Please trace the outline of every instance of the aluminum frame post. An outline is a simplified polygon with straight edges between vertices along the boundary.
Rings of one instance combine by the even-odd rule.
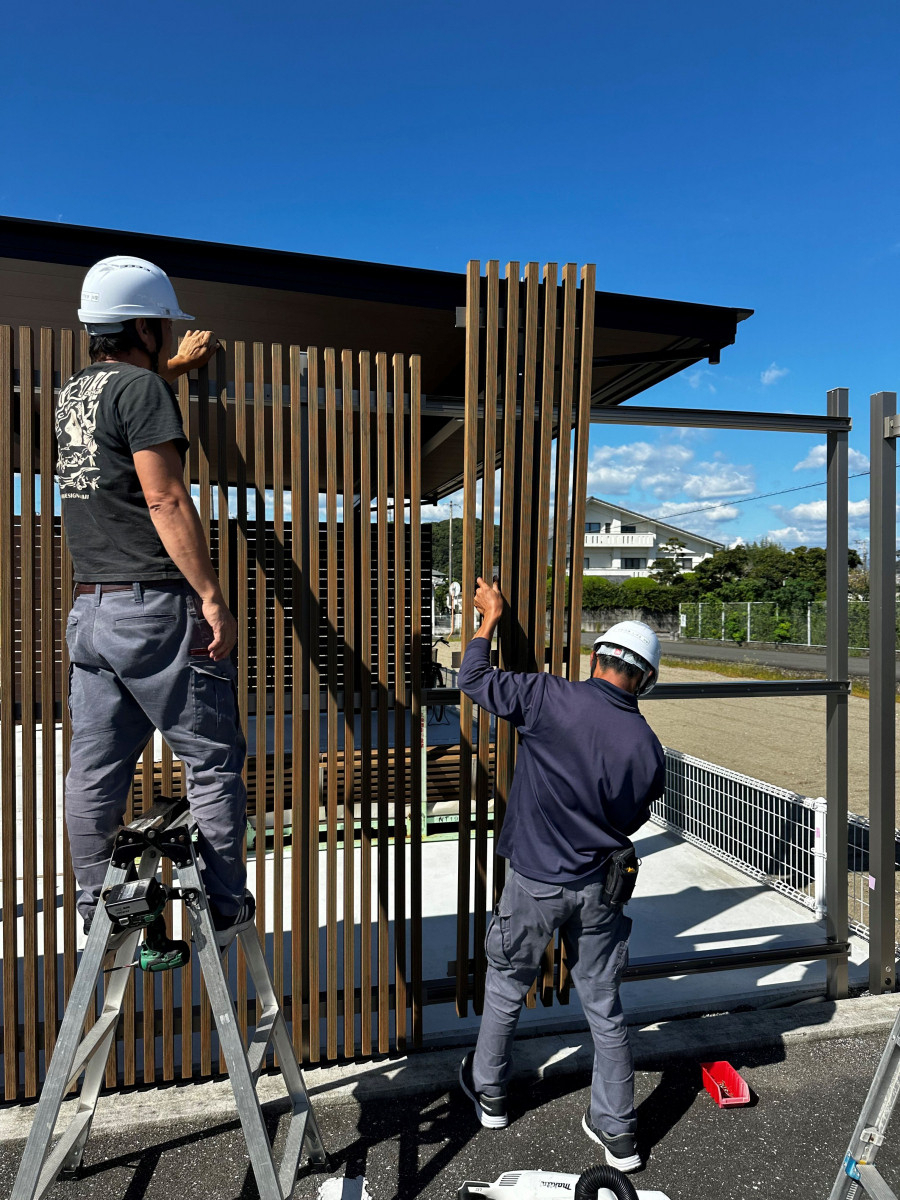
[[[826,538],[827,553],[826,584],[827,608],[826,674],[829,681],[848,683],[848,613],[847,590],[848,530],[848,432],[831,430],[827,434],[827,515]],[[828,854],[826,866],[826,930],[829,941],[844,942],[849,936],[846,855],[848,811],[848,690],[831,694],[826,698],[826,793],[828,806],[826,822]],[[846,998],[848,990],[848,968],[846,960],[831,959],[827,967],[827,997],[832,1000]],[[828,417],[847,418],[849,408],[849,389],[837,388],[827,392]]]
[[[896,570],[896,479],[897,393],[880,392],[870,397],[870,592],[869,809],[870,831],[869,868],[869,990],[874,994],[893,991],[896,983],[895,879],[895,770],[896,748],[895,715]]]

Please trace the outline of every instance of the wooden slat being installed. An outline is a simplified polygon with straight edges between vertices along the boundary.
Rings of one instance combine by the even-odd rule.
[[[271,373],[273,401],[271,409],[272,461],[273,465],[272,490],[274,537],[273,579],[274,603],[274,640],[275,644],[273,682],[273,790],[274,798],[272,915],[273,937],[273,959],[271,966],[274,990],[277,997],[285,996],[284,932],[285,856],[284,820],[285,810],[285,736],[286,714],[285,681],[285,653],[279,651],[285,645],[285,600],[286,584],[284,466],[283,445],[284,423],[281,405],[273,400],[283,395],[283,360],[282,347],[276,344],[271,347]],[[258,857],[266,858],[265,853],[258,853]]]
[[[337,933],[337,897],[336,882],[338,855],[337,843],[338,773],[338,733],[339,711],[335,686],[328,686],[327,693],[326,749],[327,755],[327,789],[326,804],[327,826],[326,879],[326,1052],[329,1059],[337,1058],[337,974],[338,956]],[[327,679],[334,682],[337,674],[338,639],[337,486],[338,482],[337,449],[336,367],[334,349],[326,348],[324,355],[325,369],[326,525]]]
[[[394,580],[393,604],[394,618],[394,758],[395,776],[394,799],[394,848],[395,1000],[396,1049],[402,1053],[406,1047],[407,1002],[406,915],[405,890],[406,868],[406,732],[407,702],[405,672],[406,631],[403,618],[406,609],[405,552],[405,498],[406,464],[405,460],[404,365],[403,355],[393,355],[393,484]],[[387,748],[379,744],[379,755]]]
[[[559,289],[556,264],[545,265],[543,288],[537,263],[525,267],[523,352],[519,354],[519,266],[513,262],[506,267],[506,329],[499,323],[497,264],[488,263],[483,285],[478,262],[472,262],[467,272],[466,445],[464,485],[463,598],[475,584],[470,560],[474,552],[478,463],[483,463],[481,504],[483,551],[479,568],[485,578],[493,565],[494,470],[500,453],[500,577],[509,608],[500,629],[500,667],[522,671],[543,670],[549,633],[550,670],[579,678],[581,585],[580,558],[583,543],[588,450],[595,272],[585,266],[578,295],[576,267],[566,264]],[[491,752],[487,719],[480,720],[475,790],[474,930],[474,1005],[480,1011],[486,964],[482,947],[487,908],[486,881],[491,792],[488,773]],[[468,996],[469,932],[468,895],[473,882],[469,848],[472,703],[461,698],[459,878],[456,977],[457,1010],[463,1014]],[[515,764],[515,738],[506,721],[497,721],[493,832],[496,845]],[[560,970],[559,999],[566,1002],[570,983],[562,947],[548,945],[538,979],[525,1001],[533,1007],[539,980],[543,1004],[552,1004],[556,964]],[[553,573],[549,632],[545,624],[545,575],[548,558],[551,511],[554,515]],[[503,881],[503,865],[494,853],[493,903],[498,901]],[[462,640],[464,647],[472,633],[471,606],[463,602]],[[502,372],[503,418],[496,420],[498,371]],[[567,553],[574,567],[571,596],[566,595]],[[481,311],[484,315],[484,356],[480,362]],[[539,307],[543,299],[543,339],[539,338]],[[562,301],[561,338],[556,327],[560,297]],[[484,427],[478,428],[478,404],[483,404]],[[558,439],[553,473],[553,438]]]
[[[482,561],[477,564],[477,573],[491,586],[495,572],[494,553],[494,521],[495,475],[493,468],[496,456],[497,384],[499,342],[499,263],[493,259],[486,266],[486,322],[484,384],[483,462],[481,507],[482,521]],[[490,715],[485,713],[483,718],[479,715],[477,730],[477,756],[475,780],[475,852],[474,933],[475,987],[473,1008],[480,1015],[483,1007],[486,966],[485,945],[487,897],[488,848],[488,812],[490,800]]]

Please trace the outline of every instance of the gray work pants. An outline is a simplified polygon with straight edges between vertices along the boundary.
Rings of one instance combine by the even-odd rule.
[[[594,1126],[612,1136],[635,1132],[633,1060],[619,994],[619,980],[628,960],[628,943],[632,922],[620,908],[612,908],[602,900],[603,881],[580,888],[544,883],[521,876],[511,868],[485,940],[488,963],[483,1012],[473,1064],[474,1089],[488,1096],[504,1094],[511,1067],[513,1039],[523,1002],[536,976],[543,952],[555,930],[561,929],[569,968],[591,1030],[594,1044],[594,1064],[591,1095],[591,1113]]]
[[[155,727],[185,766],[188,797],[198,828],[202,875],[211,901],[224,915],[237,913],[247,879],[242,850],[246,832],[246,794],[241,774],[247,748],[238,720],[234,663],[188,653],[210,641],[211,629],[201,620],[196,596],[184,582],[135,586],[132,590],[76,596],[65,632],[70,658],[69,704],[72,721],[71,759],[65,786],[66,821],[75,875],[82,892],[76,904],[82,916],[90,914],[98,902],[116,831],[123,821],[128,792],[138,758]]]

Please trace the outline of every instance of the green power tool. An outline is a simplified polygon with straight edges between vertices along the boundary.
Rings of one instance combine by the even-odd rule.
[[[170,887],[152,878],[133,880],[112,887],[103,896],[108,916],[114,927],[120,930],[143,928],[145,932],[138,965],[145,972],[161,972],[180,968],[190,961],[191,954],[189,942],[169,938],[163,913],[170,899],[186,899],[186,894],[182,890]]]

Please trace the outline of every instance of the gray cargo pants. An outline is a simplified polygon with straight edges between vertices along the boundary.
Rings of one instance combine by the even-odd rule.
[[[504,1094],[511,1067],[513,1039],[523,1002],[537,973],[543,952],[555,930],[561,929],[569,967],[594,1040],[594,1063],[591,1096],[591,1115],[594,1126],[612,1136],[635,1132],[633,1060],[619,994],[619,980],[628,960],[628,941],[632,923],[621,908],[612,908],[603,901],[603,880],[581,888],[544,883],[519,875],[510,867],[503,892],[486,937],[487,970],[484,1007],[473,1064],[474,1089],[488,1096]]]
[[[241,775],[246,747],[238,719],[234,663],[188,653],[210,641],[211,630],[200,618],[197,598],[185,582],[133,586],[132,590],[76,596],[65,633],[70,657],[69,705],[73,726],[70,764],[65,787],[66,822],[76,878],[82,890],[76,906],[83,917],[91,913],[98,902],[116,830],[123,820],[128,792],[138,757],[155,727],[185,765],[189,803],[198,827],[202,875],[211,901],[225,915],[237,913],[247,879],[242,850],[246,831],[246,794]]]

